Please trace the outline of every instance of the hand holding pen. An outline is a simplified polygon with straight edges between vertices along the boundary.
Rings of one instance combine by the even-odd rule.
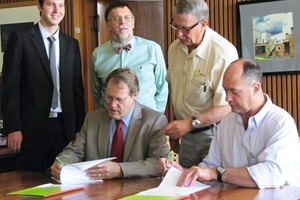
[[[161,176],[164,177],[168,170],[171,166],[170,162],[171,160],[171,152],[169,152],[167,156],[167,158],[160,158],[159,161],[159,168]]]
[[[63,167],[64,165],[63,161],[58,157],[57,156],[55,160]]]
[[[160,172],[163,178],[167,172],[168,172],[169,168],[173,166],[174,167],[180,170],[180,171],[184,171],[184,168],[181,166],[176,161],[172,161],[171,157],[171,153],[170,151],[167,157],[168,158],[160,158],[159,162],[159,166]]]
[[[164,173],[165,175],[170,167],[171,155],[171,150],[168,154],[168,155],[165,161],[164,169]]]
[[[53,179],[59,182],[60,178],[60,174],[61,170],[64,165],[64,162],[58,157],[56,157],[55,161],[51,167],[50,170],[51,168],[51,174]]]

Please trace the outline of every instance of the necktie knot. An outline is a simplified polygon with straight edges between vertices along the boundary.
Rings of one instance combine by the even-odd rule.
[[[54,36],[49,36],[47,39],[51,42],[49,43],[53,43],[55,40]]]
[[[118,128],[119,127],[123,125],[123,121],[121,120],[116,120],[116,124]]]
[[[123,49],[127,51],[130,51],[132,46],[130,45],[132,44],[127,44],[125,45],[121,45],[117,47],[115,47],[115,51],[119,54],[121,53]]]

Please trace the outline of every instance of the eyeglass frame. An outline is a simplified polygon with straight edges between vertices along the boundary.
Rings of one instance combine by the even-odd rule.
[[[129,95],[128,97],[121,99],[122,98],[117,98],[111,97],[106,95],[105,98],[107,103],[110,103],[115,102],[117,104],[124,104],[129,97],[132,97],[132,95]]]
[[[201,23],[202,20],[200,20],[191,26],[189,27],[179,27],[176,25],[172,24],[173,20],[173,18],[170,23],[169,22],[170,27],[176,31],[181,30],[187,32],[191,31],[191,30]]]
[[[132,15],[127,14],[129,15],[117,15],[113,17],[110,19],[108,19],[108,21],[117,22],[119,22],[124,18],[125,21],[128,22],[134,19],[134,16]]]

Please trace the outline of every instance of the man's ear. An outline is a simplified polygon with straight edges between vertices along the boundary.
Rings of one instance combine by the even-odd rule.
[[[132,97],[135,101],[136,100],[138,93],[134,93],[133,95],[132,93]]]
[[[261,88],[261,84],[260,83],[256,81],[256,83],[255,81],[252,85],[254,94],[256,95],[259,90],[260,92]]]

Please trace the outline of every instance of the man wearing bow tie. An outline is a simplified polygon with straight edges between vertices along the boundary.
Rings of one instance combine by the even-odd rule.
[[[91,75],[93,95],[98,108],[101,108],[105,106],[105,95],[106,85],[105,80],[109,73],[115,69],[127,66],[136,73],[140,86],[140,91],[136,101],[160,112],[164,112],[167,103],[168,93],[168,86],[165,79],[166,73],[166,67],[165,62],[161,48],[158,44],[152,41],[139,37],[133,35],[133,31],[135,24],[135,19],[131,9],[128,4],[118,1],[109,5],[105,12],[105,20],[107,25],[107,29],[112,33],[112,39],[95,49],[92,55],[92,75]]]

